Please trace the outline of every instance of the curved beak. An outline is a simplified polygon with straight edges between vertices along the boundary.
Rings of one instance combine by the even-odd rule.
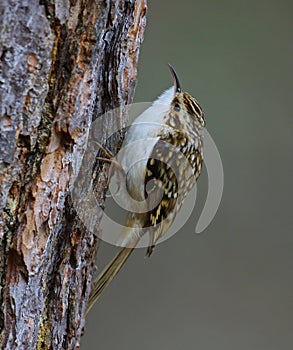
[[[171,64],[168,63],[168,66],[170,70],[174,83],[174,87],[175,93],[180,93],[182,91],[181,88],[179,80],[175,70],[174,69],[171,65]]]

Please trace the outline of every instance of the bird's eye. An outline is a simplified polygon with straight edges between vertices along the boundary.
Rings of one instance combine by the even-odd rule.
[[[180,110],[181,109],[179,104],[177,102],[174,106],[174,110],[175,112],[179,112]]]

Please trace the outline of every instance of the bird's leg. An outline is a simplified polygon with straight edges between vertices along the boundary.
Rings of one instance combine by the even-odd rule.
[[[99,150],[100,150],[105,154],[107,158],[101,157],[97,157],[95,158],[106,162],[111,163],[114,158],[114,156],[112,152],[105,146],[104,146],[97,141],[95,141],[93,142],[99,146]]]
[[[122,173],[122,178],[125,172],[120,163],[116,160],[114,155],[113,154],[107,147],[102,145],[98,142],[94,141],[99,147],[100,150],[104,153],[106,157],[96,157],[96,159],[101,161],[103,162],[110,163],[109,176],[108,175],[107,185],[108,187],[111,177],[112,177],[113,169],[115,169],[118,171],[117,174],[117,192],[119,192],[120,188],[121,179],[120,177]]]

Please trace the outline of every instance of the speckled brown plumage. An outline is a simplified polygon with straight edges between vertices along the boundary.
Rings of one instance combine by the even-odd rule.
[[[194,185],[200,173],[203,159],[203,144],[201,131],[205,123],[204,120],[202,110],[193,97],[186,93],[179,92],[173,100],[170,111],[164,117],[165,123],[167,127],[162,133],[160,140],[154,147],[152,156],[147,163],[147,169],[145,182],[146,184],[153,180],[156,185],[163,190],[162,200],[156,207],[145,214],[144,223],[144,227],[149,227],[150,244],[147,250],[147,255],[150,256],[158,239],[165,233],[172,223],[184,200],[187,194]],[[183,163],[187,161],[191,168],[192,174],[186,174],[186,168]],[[148,196],[155,195],[149,192]],[[155,188],[151,191],[155,192]]]

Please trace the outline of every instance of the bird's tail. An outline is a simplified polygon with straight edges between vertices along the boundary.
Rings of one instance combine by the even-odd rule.
[[[134,247],[129,248],[127,247],[123,247],[114,258],[104,269],[98,277],[94,283],[89,299],[87,307],[86,314],[87,315],[93,306],[104,290],[111,282],[116,275],[120,270],[134,249]]]

